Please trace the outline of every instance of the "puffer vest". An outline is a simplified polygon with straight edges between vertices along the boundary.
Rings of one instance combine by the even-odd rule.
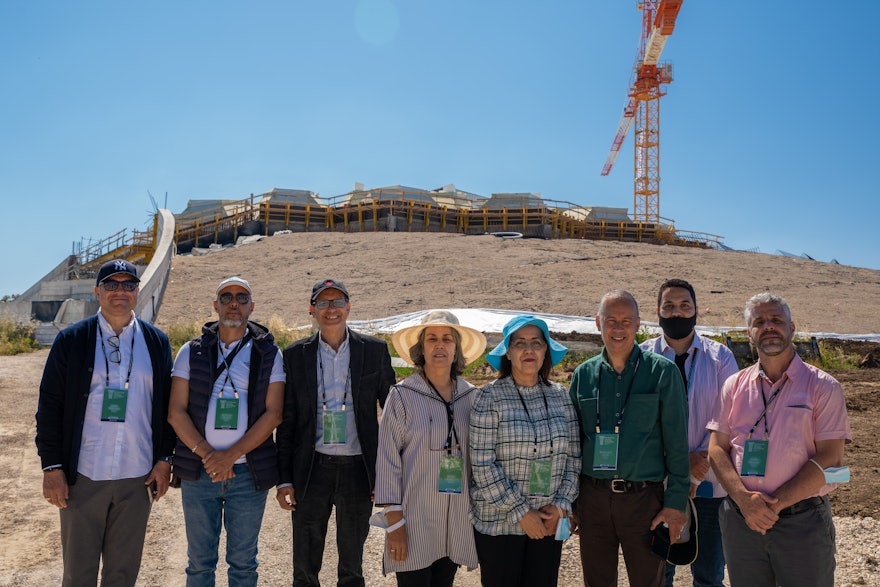
[[[217,332],[218,322],[204,324],[201,336],[190,341],[190,369],[188,414],[199,433],[204,437],[209,403],[212,395],[218,358]],[[248,387],[248,429],[264,414],[268,387],[277,350],[272,334],[264,327],[254,322],[248,322],[248,330],[252,338],[251,359]],[[272,434],[262,444],[246,454],[246,460],[257,490],[265,491],[276,485],[278,478],[276,448]],[[182,480],[197,481],[202,469],[201,458],[196,455],[178,439],[173,460],[173,473]]]

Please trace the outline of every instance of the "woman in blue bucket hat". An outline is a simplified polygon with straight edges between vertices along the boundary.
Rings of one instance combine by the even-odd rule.
[[[568,537],[568,516],[577,493],[581,459],[578,420],[565,387],[549,381],[550,368],[561,361],[568,349],[551,338],[545,321],[530,315],[521,315],[510,320],[503,329],[503,340],[487,356],[488,363],[498,371],[498,379],[485,386],[478,395],[471,414],[469,448],[471,464],[471,514],[483,586],[557,585],[563,540]]]

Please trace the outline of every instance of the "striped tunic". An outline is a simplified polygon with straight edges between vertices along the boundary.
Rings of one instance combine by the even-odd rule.
[[[408,557],[403,563],[392,562],[385,548],[383,572],[411,571],[426,568],[440,558],[449,557],[454,563],[474,569],[478,563],[472,528],[468,520],[469,502],[468,490],[469,468],[467,449],[470,415],[476,388],[459,378],[452,399],[453,422],[459,445],[452,455],[462,457],[464,461],[462,494],[439,493],[438,488],[440,457],[447,454],[442,449],[448,435],[447,409],[443,401],[419,374],[414,374],[392,387],[385,404],[379,427],[379,443],[376,470],[375,504],[402,504],[406,521]]]
[[[510,376],[488,384],[477,395],[470,421],[471,495],[471,520],[476,530],[485,535],[525,535],[519,521],[529,511],[551,503],[570,513],[579,489],[578,481],[581,468],[581,449],[578,419],[566,388],[556,383],[517,388]],[[532,496],[529,489],[531,464],[536,459],[550,459],[551,465],[550,496]]]

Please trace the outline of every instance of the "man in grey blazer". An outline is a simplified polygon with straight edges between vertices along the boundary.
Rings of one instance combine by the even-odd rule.
[[[386,342],[354,332],[346,326],[351,307],[348,291],[342,282],[327,278],[315,284],[312,290],[309,311],[319,330],[315,335],[288,346],[283,352],[286,375],[284,419],[277,432],[280,480],[276,497],[281,507],[292,512],[293,536],[293,587],[317,587],[330,512],[335,505],[339,561],[337,586],[365,586],[362,569],[363,548],[368,532],[372,504],[378,436],[377,406],[382,406],[395,379]]]

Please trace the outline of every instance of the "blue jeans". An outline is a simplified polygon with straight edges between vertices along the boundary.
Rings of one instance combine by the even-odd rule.
[[[698,555],[691,567],[694,587],[723,587],[724,568],[725,564],[719,520],[719,509],[724,498],[712,498],[694,497],[694,503],[698,521]],[[666,587],[672,587],[676,566],[666,563]]]
[[[257,560],[258,540],[268,492],[257,490],[247,464],[233,466],[234,478],[214,484],[203,468],[197,481],[182,481],[181,485],[183,509],[187,540],[188,565],[186,569],[186,587],[210,587],[215,585],[215,573],[218,560],[218,549],[222,523],[227,532],[226,559],[228,566],[228,583],[230,587],[255,587],[257,583]]]
[[[336,508],[336,541],[338,554],[337,587],[364,587],[365,583],[362,570],[363,549],[369,530],[369,519],[372,510],[371,491],[363,457],[359,455],[338,457],[324,455],[315,452],[308,485],[303,494],[295,493],[297,501],[296,510],[292,512],[293,534],[293,587],[319,587],[319,573],[321,569],[326,535],[332,508]]]

